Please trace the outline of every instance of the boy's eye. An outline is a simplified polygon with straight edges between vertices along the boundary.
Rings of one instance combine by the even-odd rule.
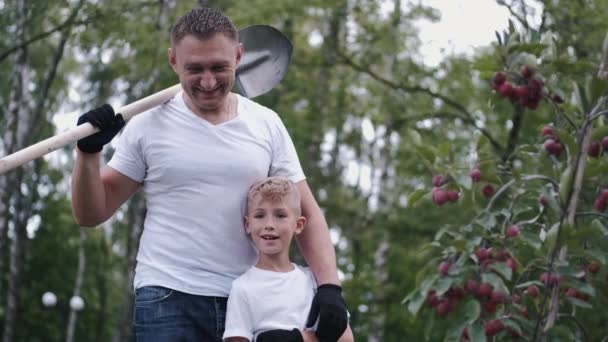
[[[259,218],[257,219],[262,218],[265,216],[262,214],[256,214],[255,213],[254,218]]]

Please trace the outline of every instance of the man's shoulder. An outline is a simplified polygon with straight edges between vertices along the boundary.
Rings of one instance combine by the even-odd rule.
[[[269,108],[250,99],[240,95],[238,95],[243,107],[246,111],[246,115],[248,116],[265,119],[274,120],[279,118],[277,113],[273,110]]]

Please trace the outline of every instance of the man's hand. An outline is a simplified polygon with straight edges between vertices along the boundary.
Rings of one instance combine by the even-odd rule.
[[[96,108],[81,115],[78,119],[78,125],[88,122],[101,131],[77,141],[77,145],[80,150],[87,153],[96,153],[100,152],[105,144],[109,143],[125,124],[121,114],[115,114],[113,109],[109,104],[105,104],[100,107]]]
[[[278,330],[272,330],[266,331],[258,335],[255,342],[305,342],[301,333],[298,329],[288,330],[282,330],[276,329]]]
[[[316,335],[321,342],[335,342],[340,338],[346,329],[348,321],[346,305],[341,293],[342,289],[340,286],[332,284],[324,284],[319,286],[313,300],[311,310],[308,317],[306,327],[313,327],[318,318],[318,325],[316,329]]]

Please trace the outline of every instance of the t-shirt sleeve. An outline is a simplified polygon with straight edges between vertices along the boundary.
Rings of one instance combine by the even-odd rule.
[[[225,328],[223,339],[224,340],[230,337],[243,337],[249,339],[249,341],[253,341],[253,319],[249,305],[244,290],[235,283],[234,282],[228,298]]]
[[[273,134],[272,138],[273,146],[272,159],[269,176],[280,176],[285,177],[296,183],[305,179],[305,176],[303,171],[293,142],[286,128],[280,118],[275,113],[275,118],[273,128]]]
[[[142,183],[146,173],[146,169],[145,160],[143,154],[143,139],[145,130],[143,126],[144,122],[143,118],[139,117],[134,117],[125,127],[120,137],[118,146],[110,161],[108,162],[108,166],[136,181]]]

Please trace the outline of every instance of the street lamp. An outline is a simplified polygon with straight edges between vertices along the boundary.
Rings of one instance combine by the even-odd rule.
[[[57,303],[57,297],[53,292],[47,291],[42,296],[42,302],[45,307],[54,307]],[[84,309],[85,304],[83,298],[79,296],[72,296],[69,302],[70,308],[75,311],[80,311]]]

